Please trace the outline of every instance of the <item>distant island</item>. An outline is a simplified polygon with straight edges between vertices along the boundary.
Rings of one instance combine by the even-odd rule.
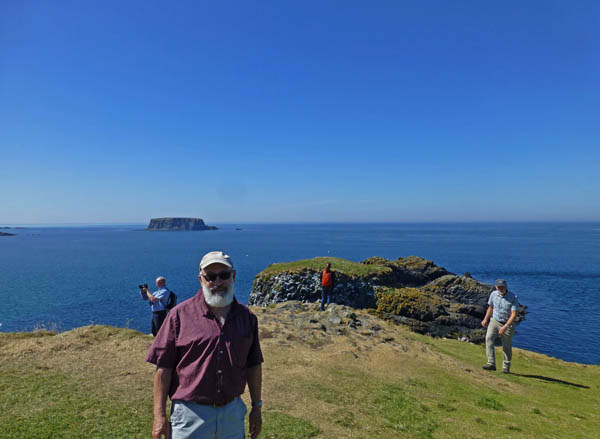
[[[203,219],[197,218],[182,218],[167,217],[163,218],[152,218],[146,230],[157,231],[194,231],[213,230],[217,230],[217,227],[205,225]]]
[[[15,235],[11,233],[1,232],[0,231],[0,236],[15,236]]]

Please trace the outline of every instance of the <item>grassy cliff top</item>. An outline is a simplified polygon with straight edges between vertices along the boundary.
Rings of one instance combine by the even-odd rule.
[[[481,366],[485,360],[484,347],[446,339],[433,339],[381,320],[371,314],[335,306],[325,312],[316,312],[316,304],[289,302],[263,308],[252,308],[259,320],[261,341],[265,362],[263,366],[263,439],[414,438],[477,438],[494,436],[512,438],[595,438],[600,420],[598,397],[600,387],[600,367],[569,363],[515,348],[512,375],[482,371]],[[152,384],[154,367],[143,360],[153,337],[134,331],[104,326],[89,326],[62,333],[0,333],[0,436],[4,439],[42,438],[129,439],[149,437],[152,423]],[[242,398],[248,402],[247,391]]]
[[[382,273],[390,272],[391,268],[380,265],[371,265],[363,264],[336,257],[317,257],[315,258],[295,261],[291,262],[270,264],[266,269],[261,272],[258,276],[264,275],[268,276],[284,272],[300,272],[306,270],[310,270],[319,272],[323,270],[327,263],[331,263],[332,270],[352,276],[361,276],[378,275]]]

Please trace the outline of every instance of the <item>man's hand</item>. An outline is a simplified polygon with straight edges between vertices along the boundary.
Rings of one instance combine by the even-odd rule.
[[[171,429],[170,424],[167,420],[166,415],[156,416],[155,415],[154,419],[152,431],[152,438],[155,439],[171,439]]]
[[[481,323],[483,327],[487,327],[487,326],[489,322],[487,319],[483,319]]]
[[[154,302],[153,303],[159,300],[152,294],[150,292],[146,287],[145,289],[145,293],[150,301],[150,302]]]
[[[250,439],[256,439],[259,435],[261,431],[262,423],[262,415],[260,407],[252,407],[249,417],[249,421]]]
[[[498,332],[501,335],[505,334],[503,333],[509,328],[507,327],[509,326],[505,325],[501,327]]]

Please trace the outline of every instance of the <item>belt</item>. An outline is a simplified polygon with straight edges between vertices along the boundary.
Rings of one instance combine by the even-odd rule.
[[[233,396],[221,402],[214,402],[202,403],[198,403],[201,405],[205,405],[213,407],[221,407],[226,405],[234,401],[234,399],[238,396]]]

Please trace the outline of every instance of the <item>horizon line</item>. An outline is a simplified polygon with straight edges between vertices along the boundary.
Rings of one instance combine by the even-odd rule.
[[[306,224],[310,225],[321,224],[341,225],[362,224],[526,224],[587,224],[600,223],[600,219],[592,220],[567,220],[550,219],[546,220],[445,220],[399,220],[391,221],[387,220],[357,221],[236,221],[217,221],[211,222],[211,224],[234,225],[242,225],[246,224],[251,225],[279,225]],[[29,226],[33,227],[38,226],[106,226],[146,226],[148,222],[40,222],[38,223],[28,222],[26,223],[0,223],[0,228],[5,227],[22,227]]]

